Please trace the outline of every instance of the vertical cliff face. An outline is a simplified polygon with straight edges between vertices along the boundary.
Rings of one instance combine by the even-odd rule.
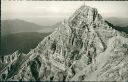
[[[128,72],[128,66],[127,62],[128,58],[128,39],[127,35],[116,30],[105,21],[95,8],[93,8],[84,5],[79,8],[69,19],[62,22],[52,34],[46,37],[43,41],[39,43],[37,47],[27,55],[29,58],[23,69],[19,69],[19,71],[28,71],[23,73],[19,72],[14,75],[10,76],[12,77],[7,77],[6,80],[10,79],[13,80],[49,80],[72,81],[80,81],[84,80],[89,81],[91,80],[96,81],[107,81],[105,80],[116,81],[127,80]]]

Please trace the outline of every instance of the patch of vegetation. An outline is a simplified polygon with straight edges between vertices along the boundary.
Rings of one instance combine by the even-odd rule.
[[[30,66],[31,70],[33,77],[34,75],[35,80],[39,80],[39,70],[41,66],[41,64],[40,57],[36,57],[33,62],[32,60],[30,63]]]
[[[51,51],[52,49],[55,53],[56,47],[56,43],[57,45],[56,41],[54,41],[51,46]]]
[[[73,60],[73,59],[77,60],[82,56],[80,55],[78,50],[74,50],[74,52],[73,50],[69,56],[69,58]]]

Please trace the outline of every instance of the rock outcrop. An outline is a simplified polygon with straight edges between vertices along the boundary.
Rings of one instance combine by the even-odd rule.
[[[44,40],[40,42],[36,48],[29,53],[22,57],[28,57],[23,63],[17,67],[16,71],[12,70],[13,71],[11,75],[7,74],[2,80],[44,80],[53,81],[51,80],[58,81],[127,81],[128,79],[128,62],[127,64],[128,58],[128,36],[124,33],[117,30],[110,26],[108,22],[102,18],[102,16],[98,13],[97,9],[87,6],[83,5],[67,20],[63,21],[51,35],[47,36]]]

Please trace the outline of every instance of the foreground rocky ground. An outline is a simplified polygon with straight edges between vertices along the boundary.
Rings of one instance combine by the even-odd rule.
[[[1,76],[1,80],[45,80],[66,81],[127,81],[128,79],[128,37],[126,33],[116,30],[106,21],[105,21],[95,8],[92,8],[88,6],[83,5],[67,20],[63,21],[51,35],[47,36],[44,40],[40,42],[36,48],[32,50],[27,54],[21,54],[17,52],[9,56],[8,56],[1,58],[1,68],[0,72]]]

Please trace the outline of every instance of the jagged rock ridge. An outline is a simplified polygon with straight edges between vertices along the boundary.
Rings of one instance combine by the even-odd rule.
[[[6,75],[5,80],[41,80],[72,81],[124,81],[128,80],[128,62],[127,64],[128,56],[128,36],[124,33],[116,30],[108,24],[108,22],[104,20],[100,14],[98,13],[97,9],[87,6],[83,5],[67,20],[63,21],[53,33],[47,37],[33,50],[28,54],[26,55],[28,58],[22,66],[22,69],[19,69],[17,73],[14,71],[9,77],[9,74]]]

